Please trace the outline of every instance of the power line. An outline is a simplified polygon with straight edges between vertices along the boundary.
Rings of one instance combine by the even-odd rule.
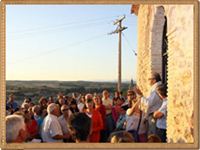
[[[28,38],[32,37],[31,38],[35,36],[38,36],[38,34],[35,34],[35,35],[31,33],[30,33],[26,35],[19,35],[14,37],[10,35],[10,36],[7,37],[7,40],[19,40]],[[77,26],[70,27],[66,28],[69,30],[70,28],[70,31],[73,29],[77,30],[90,28],[93,27],[101,26],[105,26],[105,24],[98,24],[100,23],[93,25],[91,23],[89,24],[85,24],[85,26],[80,25],[82,26],[79,28],[77,28]],[[47,30],[42,32],[46,32],[50,33],[50,31],[53,31],[51,30]],[[60,30],[67,30],[64,28],[62,29]],[[58,32],[57,30],[56,32]],[[8,38],[9,37],[11,38]]]
[[[54,26],[47,28],[34,28],[34,30],[28,30],[24,32],[22,32],[18,33],[14,32],[12,33],[16,35],[8,36],[7,35],[7,40],[19,40],[24,39],[28,37],[33,37],[32,33],[33,34],[39,32],[47,32],[55,30],[60,30],[60,29],[62,30],[66,28],[75,28],[76,30],[78,29],[82,29],[83,27],[86,28],[90,28],[92,24],[96,24],[97,23],[96,27],[97,26],[106,25],[104,24],[98,24],[101,22],[105,22],[106,21],[106,23],[109,24],[111,23],[111,21],[107,21],[105,20],[109,20],[107,19],[103,19],[106,18],[112,18],[110,17],[105,17],[97,19],[93,19],[87,20],[90,22],[86,22],[80,23],[79,24],[80,21],[72,22],[67,24],[65,23],[66,24],[61,24],[61,27],[60,25],[56,26]],[[78,28],[76,27],[81,26],[81,28]],[[39,30],[35,30],[38,29],[42,29],[41,31]],[[11,32],[8,32],[8,34],[11,34]],[[92,21],[97,21],[95,22],[91,22]],[[73,25],[75,23],[77,24],[75,25]],[[78,25],[77,23],[78,23],[79,23]]]
[[[130,43],[126,37],[125,36],[123,32],[122,34],[124,38],[128,44],[128,45],[132,51],[135,55],[136,56],[137,56],[137,52],[136,54],[135,49],[134,51]]]
[[[81,29],[94,27],[99,26],[103,26],[108,25],[112,22],[110,21],[108,22],[107,20],[106,22],[104,21],[100,21],[103,22],[107,23],[106,24],[102,24],[102,23],[100,25],[99,22],[94,22],[85,24],[79,24],[75,26],[67,27],[68,26],[60,28],[49,29],[41,31],[44,33],[45,32],[51,33],[50,31],[61,29],[62,30],[67,30],[64,28],[68,27],[67,28],[68,31],[70,28],[70,32],[74,27],[75,30],[79,30]],[[36,31],[36,32],[25,33],[24,35],[20,35],[10,36],[12,35],[7,36],[7,39],[5,40],[17,40],[26,39],[31,37],[31,38],[35,36],[38,36],[38,34],[33,34],[40,31]],[[80,26],[79,28],[77,27]],[[97,24],[95,23],[99,23]]]
[[[94,40],[102,37],[108,34],[103,34],[95,36],[94,36],[82,41],[72,43],[68,45],[56,48],[40,53],[33,56],[29,56],[15,62],[11,63],[8,64],[16,64],[20,62],[24,62],[24,61],[32,59],[36,57],[39,57],[50,54],[51,53],[62,50],[67,47],[67,48],[77,46],[86,42]]]
[[[27,34],[34,32],[40,32],[40,30],[50,30],[56,28],[60,28],[61,26],[61,29],[63,25],[65,27],[70,26],[76,24],[76,25],[79,24],[79,25],[91,23],[96,23],[93,21],[104,21],[114,17],[119,17],[119,15],[114,15],[116,16],[104,17],[92,19],[87,20],[83,22],[84,21],[74,21],[60,24],[53,26],[45,26],[36,28],[32,28],[22,31],[6,32],[9,34],[24,34],[29,33]]]
[[[115,16],[111,16],[109,17],[104,17],[93,19],[91,19],[83,21],[76,21],[68,22],[60,24],[54,26],[50,26],[49,28],[49,26],[43,27],[34,28],[25,30],[24,31],[8,32],[8,34],[20,34],[33,32],[37,32],[41,30],[47,30],[57,28],[61,28],[59,27],[65,26],[63,27],[74,25],[75,23],[75,25],[79,24],[79,25],[91,23],[98,21],[104,21],[109,19],[110,21],[110,18],[117,17]]]

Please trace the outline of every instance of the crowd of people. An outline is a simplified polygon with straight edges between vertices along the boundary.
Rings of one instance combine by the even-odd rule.
[[[100,143],[109,142],[113,143],[126,142],[166,142],[166,127],[167,105],[167,89],[165,85],[161,83],[161,79],[159,73],[153,72],[149,78],[149,83],[151,87],[149,95],[145,97],[140,89],[137,86],[127,91],[126,96],[124,96],[119,92],[115,92],[114,96],[111,100],[110,93],[105,89],[101,94],[93,93],[94,94],[88,93],[85,95],[74,95],[71,97],[65,96],[62,94],[58,94],[56,98],[52,96],[48,98],[44,97],[40,98],[37,104],[33,103],[30,98],[25,98],[23,103],[19,106],[15,99],[13,94],[10,95],[6,105],[6,140],[8,143],[15,142],[64,142],[68,143],[73,142],[85,142]]]

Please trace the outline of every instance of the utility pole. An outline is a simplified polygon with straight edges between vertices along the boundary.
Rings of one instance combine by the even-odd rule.
[[[114,34],[118,33],[119,35],[118,51],[118,80],[117,91],[119,91],[120,93],[121,89],[121,35],[123,30],[127,29],[127,27],[122,27],[122,22],[125,18],[125,15],[115,21],[114,24],[115,25],[119,24],[118,25],[115,31],[114,31],[108,34]]]

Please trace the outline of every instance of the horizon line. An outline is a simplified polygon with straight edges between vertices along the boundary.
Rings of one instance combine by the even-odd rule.
[[[119,82],[116,80],[4,80],[7,81],[51,81],[64,82],[68,81],[69,82]],[[122,81],[122,83],[125,82],[130,82],[131,80],[126,80]],[[133,79],[131,79],[134,81],[137,82]]]

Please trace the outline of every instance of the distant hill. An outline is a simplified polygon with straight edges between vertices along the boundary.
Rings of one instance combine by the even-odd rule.
[[[71,93],[75,92],[83,94],[90,93],[100,93],[105,89],[106,89],[113,94],[116,89],[118,83],[114,82],[104,82],[84,81],[12,81],[8,80],[7,82],[6,80],[6,94],[7,96],[12,93],[16,96],[16,101],[17,99],[20,103],[23,101],[24,97],[29,97],[34,100],[33,101],[37,102],[40,97],[43,96],[47,97],[52,96],[56,97],[55,96],[60,92],[61,92],[65,95],[71,95]],[[124,93],[128,90],[130,83],[126,82],[121,84],[121,88]]]

